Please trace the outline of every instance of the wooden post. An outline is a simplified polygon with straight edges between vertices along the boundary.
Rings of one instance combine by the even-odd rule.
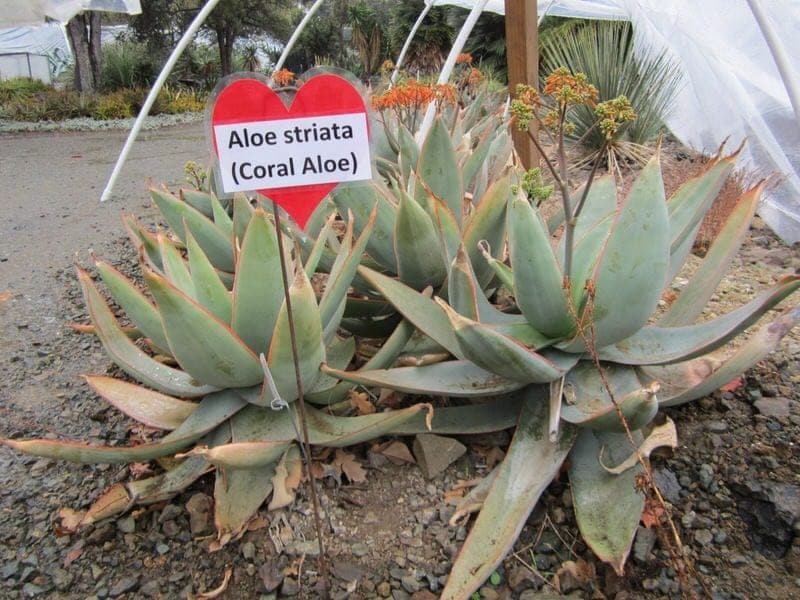
[[[509,91],[513,94],[517,84],[524,83],[538,87],[538,33],[537,0],[505,0],[505,24]],[[524,168],[529,169],[539,165],[540,159],[538,152],[526,132],[511,128],[515,147]]]

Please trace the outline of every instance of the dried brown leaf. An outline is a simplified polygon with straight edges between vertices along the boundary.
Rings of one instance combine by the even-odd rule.
[[[489,469],[491,469],[505,458],[505,452],[498,447],[490,447],[478,446],[473,449],[484,461]]]
[[[416,462],[408,447],[402,442],[396,440],[387,442],[376,447],[374,451],[386,457],[391,462],[396,465],[409,464],[415,464]]]
[[[553,579],[553,584],[558,590],[566,589],[587,588],[596,581],[596,576],[595,565],[579,558],[578,561],[565,561],[558,570]]]
[[[56,535],[59,536],[68,535],[75,532],[78,529],[82,522],[86,513],[83,511],[76,511],[67,507],[59,509],[58,516],[60,523],[56,524]]]
[[[11,292],[2,292],[4,293],[0,293],[0,302],[4,302],[8,300],[13,297],[13,293]]]
[[[226,569],[222,583],[216,588],[208,592],[199,593],[197,596],[197,600],[212,600],[220,596],[226,591],[232,576],[232,569],[230,567]]]
[[[456,488],[449,490],[445,491],[444,498],[445,504],[450,505],[457,505],[461,500],[464,496],[466,492],[466,488]]]
[[[350,390],[349,395],[349,400],[356,411],[358,415],[366,415],[375,413],[376,411],[375,407],[369,399],[369,395],[365,392],[357,392],[354,390]]]
[[[142,476],[151,475],[153,472],[151,468],[148,464],[144,463],[133,463],[129,465],[129,470],[131,475],[134,479],[138,479],[144,477]]]
[[[63,568],[67,568],[76,560],[82,555],[83,549],[82,547],[75,547],[70,550],[65,557],[63,564]]]
[[[292,504],[296,496],[295,492],[300,483],[302,475],[302,466],[299,449],[295,446],[291,446],[285,453],[275,468],[275,474],[272,479],[273,487],[273,494],[269,506],[269,510],[275,510]]]
[[[340,449],[337,449],[335,458],[332,464],[340,469],[347,477],[351,483],[361,483],[366,481],[366,472],[362,465],[357,461],[353,455]]]

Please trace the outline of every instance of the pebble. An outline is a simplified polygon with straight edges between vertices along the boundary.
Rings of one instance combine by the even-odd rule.
[[[725,421],[717,420],[713,420],[706,423],[706,428],[709,432],[714,433],[724,433],[728,431],[728,425]]]
[[[212,500],[208,495],[201,493],[196,493],[186,502],[186,509],[189,515],[190,529],[192,536],[196,537],[204,535],[211,531],[211,522]]]
[[[254,559],[256,551],[255,546],[252,542],[245,542],[241,548],[242,555],[246,560],[251,561]]]
[[[663,497],[672,504],[678,504],[681,499],[681,492],[682,488],[674,472],[667,468],[653,469],[653,477]]]
[[[709,545],[713,540],[713,534],[707,529],[698,529],[694,535],[695,541],[704,546]]]
[[[298,594],[300,590],[298,582],[296,579],[290,577],[286,577],[283,581],[281,588],[281,596],[294,596]]]
[[[136,590],[139,585],[138,577],[124,577],[111,587],[107,594],[111,597],[117,597],[125,593]]]
[[[134,533],[136,525],[134,519],[131,515],[126,517],[118,520],[117,523],[117,528],[123,533]]]
[[[768,417],[788,417],[791,413],[791,405],[789,399],[781,397],[777,397],[775,398],[760,398],[754,402],[754,406],[759,413]]]
[[[381,581],[377,586],[376,590],[379,596],[386,598],[390,596],[391,592],[391,587],[390,583],[386,581]]]
[[[416,578],[412,575],[405,575],[400,580],[403,587],[408,593],[412,594],[420,590],[420,585]]]
[[[648,561],[652,550],[657,539],[657,534],[655,530],[646,528],[640,526],[637,530],[633,550],[634,556],[639,563],[644,563]]]
[[[709,490],[711,486],[714,482],[714,470],[712,466],[705,463],[700,466],[698,474],[701,486],[706,490]]]
[[[466,447],[455,439],[433,434],[418,434],[415,439],[413,445],[414,455],[423,474],[428,479],[432,479],[441,473],[451,464],[466,453]]]

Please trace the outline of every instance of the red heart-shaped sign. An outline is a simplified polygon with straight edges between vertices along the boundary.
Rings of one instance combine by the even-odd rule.
[[[364,142],[357,135],[334,121],[337,116],[346,117],[366,134],[368,122],[364,101],[357,89],[344,78],[330,73],[312,77],[301,86],[288,109],[277,94],[261,80],[245,78],[232,81],[217,96],[212,112],[212,132],[214,148],[218,158],[222,159],[221,151],[234,146],[234,150],[241,150],[243,146],[272,146],[271,150],[281,149],[283,143],[293,143],[293,148],[309,147],[308,156],[275,159],[269,164],[259,164],[255,161],[226,164],[222,179],[233,177],[240,186],[247,184],[235,178],[253,179],[262,183],[273,178],[277,181],[291,181],[292,185],[260,188],[255,190],[284,208],[303,228],[317,206],[341,181],[356,180],[355,172],[360,169],[359,179],[368,179],[371,172],[368,154],[364,154]],[[334,157],[314,153],[314,148],[336,146],[339,154]],[[241,129],[220,139],[221,132],[229,133],[236,124],[252,124],[251,130]],[[307,183],[303,180],[314,181],[314,177],[327,179],[324,183]],[[257,156],[260,148],[255,147],[252,156]],[[350,153],[348,144],[355,145]],[[291,129],[296,122],[302,125]]]

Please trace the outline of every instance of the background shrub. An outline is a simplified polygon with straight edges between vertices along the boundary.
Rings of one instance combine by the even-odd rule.
[[[643,52],[634,54],[632,29],[629,23],[600,21],[568,25],[553,32],[544,39],[540,47],[541,65],[540,73],[545,75],[562,66],[566,66],[573,72],[583,72],[598,89],[600,102],[615,98],[620,95],[626,95],[638,117],[629,127],[622,129],[614,141],[618,143],[629,142],[641,145],[653,141],[659,134],[681,84],[682,75],[677,65],[665,53]],[[574,111],[572,119],[576,126],[574,137],[580,139],[591,148],[600,148],[604,138],[599,130],[589,131],[596,119],[590,107],[580,107]]]

